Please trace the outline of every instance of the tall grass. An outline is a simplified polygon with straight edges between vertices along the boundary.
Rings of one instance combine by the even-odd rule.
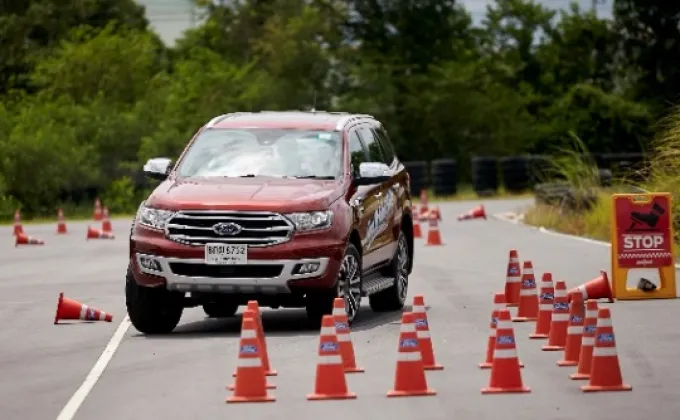
[[[673,195],[673,217],[677,243],[680,239],[680,106],[667,117],[659,123],[657,133],[651,143],[648,161],[643,173],[625,174],[618,179],[613,180],[613,188],[598,188],[599,178],[597,167],[584,143],[575,135],[571,135],[572,145],[557,150],[561,156],[554,161],[552,174],[558,176],[577,189],[583,191],[597,189],[598,200],[592,208],[582,213],[569,214],[558,208],[547,206],[536,206],[528,211],[524,219],[526,223],[573,234],[609,241],[611,228],[612,206],[611,193],[631,192],[630,185],[651,192],[667,192]],[[638,183],[630,181],[634,176],[641,177],[646,180]],[[680,246],[676,246],[676,253],[680,253]]]

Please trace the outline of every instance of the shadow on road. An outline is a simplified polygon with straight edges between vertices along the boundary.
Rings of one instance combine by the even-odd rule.
[[[148,339],[186,339],[212,337],[240,337],[241,316],[237,316],[219,319],[207,318],[202,320],[185,323],[178,326],[171,334],[163,335],[143,335],[138,333],[131,336],[134,338],[141,337]],[[263,311],[262,316],[263,325],[266,336],[277,336],[281,337],[296,336],[314,336],[319,334],[320,323],[308,320],[304,310],[292,309],[270,311]],[[352,327],[352,331],[365,331],[388,324],[399,324],[402,312],[411,310],[411,306],[407,304],[402,311],[384,312],[373,312],[370,308],[362,307]]]

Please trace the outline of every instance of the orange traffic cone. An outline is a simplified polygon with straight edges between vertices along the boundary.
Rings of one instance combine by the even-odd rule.
[[[514,333],[511,321],[510,311],[506,308],[498,310],[498,321],[496,327],[496,338],[489,385],[481,390],[481,394],[506,393],[523,393],[530,392],[530,388],[523,385],[519,360],[517,353]]]
[[[578,366],[584,327],[584,319],[585,313],[583,299],[580,294],[573,294],[570,306],[569,321],[567,331],[564,359],[557,362],[557,366]]]
[[[268,365],[267,355],[265,350],[264,339],[260,324],[261,322],[258,317],[258,313],[249,308],[243,312],[242,317],[252,319],[255,323],[256,329],[256,333],[260,347],[260,355],[262,363],[263,368],[265,371],[265,376],[266,376]],[[276,385],[270,383],[266,383],[266,389],[276,389]],[[232,391],[235,390],[235,384],[231,384],[227,386],[227,389]],[[232,376],[236,378],[238,371],[235,371]]]
[[[484,206],[480,205],[458,216],[459,221],[475,219],[482,218],[485,220],[487,219]]]
[[[65,222],[64,213],[63,215],[63,210],[60,208],[57,215],[58,216],[57,229],[57,234],[67,234],[67,226]]]
[[[486,360],[478,365],[481,369],[488,369],[492,367],[493,355],[496,339],[496,328],[498,317],[498,310],[506,307],[505,295],[502,293],[494,293],[493,305],[490,323],[490,333],[487,342]],[[520,367],[523,367],[523,364],[520,360]]]
[[[21,218],[20,211],[17,209],[14,214],[14,218],[13,235],[17,236],[24,233],[23,227],[21,222]]]
[[[93,219],[96,221],[101,221],[103,217],[102,210],[101,202],[98,196],[95,200],[95,202],[93,214]]]
[[[307,395],[307,400],[356,399],[356,394],[348,391],[340,348],[336,334],[336,329],[332,315],[325,315],[322,319],[318,355],[319,359],[316,370],[315,389],[314,393]]]
[[[611,290],[610,283],[608,279],[607,272],[604,270],[600,270],[601,275],[595,279],[591,280],[576,288],[572,289],[569,293],[569,298],[570,300],[572,295],[578,292],[582,295],[584,301],[591,299],[608,299],[610,303],[614,302],[613,296]]]
[[[20,233],[16,236],[15,241],[15,247],[18,247],[20,245],[44,245],[45,243],[43,240],[29,236],[24,233]]]
[[[534,333],[530,334],[528,338],[535,339],[547,339],[549,336],[550,327],[554,301],[554,288],[551,273],[547,272],[543,274],[541,283],[538,318]]]
[[[262,315],[259,306],[258,302],[255,300],[248,300],[246,310],[250,310],[254,312],[256,316],[258,331],[259,336],[262,343],[262,352],[263,364],[265,371],[265,376],[277,376],[277,371],[271,368],[271,367],[268,355],[268,348],[263,326]]]
[[[566,337],[569,318],[569,307],[568,298],[566,292],[566,283],[563,281],[557,281],[555,285],[555,294],[549,334],[549,339],[548,344],[542,347],[542,351],[555,351],[564,350],[566,343]]]
[[[112,233],[112,227],[111,222],[109,216],[109,212],[107,206],[103,206],[102,219],[102,232],[108,233]]]
[[[264,368],[262,364],[261,347],[260,341],[257,336],[257,324],[253,317],[243,317],[242,322],[241,333],[234,391],[233,395],[225,400],[228,403],[247,402],[270,402],[275,401],[275,397],[267,394],[266,378]]]
[[[522,275],[522,279],[517,316],[512,319],[512,321],[517,322],[533,321],[537,320],[539,306],[533,267],[531,261],[525,261],[523,264]]]
[[[505,295],[506,302],[508,307],[518,306],[519,302],[522,275],[519,260],[518,251],[512,248],[509,252],[509,258],[506,272]]]
[[[428,226],[427,239],[426,246],[438,246],[443,245],[440,232],[438,226],[438,222],[436,218],[431,216],[433,215],[428,215]]]
[[[593,349],[589,384],[581,387],[584,392],[609,391],[628,391],[632,390],[632,386],[623,383],[616,346],[614,333],[610,310],[609,308],[599,308],[598,315],[595,344]]]
[[[445,367],[437,363],[435,359],[432,342],[429,329],[429,322],[427,316],[425,304],[423,295],[416,295],[413,299],[412,310],[414,314],[414,321],[424,368],[426,370],[443,370]]]
[[[54,324],[58,324],[59,320],[74,320],[101,321],[112,322],[113,316],[99,309],[82,304],[74,300],[64,297],[64,293],[60,293],[59,296],[58,303],[54,320]]]
[[[394,386],[392,390],[388,391],[387,397],[418,396],[431,396],[436,395],[436,391],[428,387],[418,339],[415,324],[415,314],[410,312],[404,312],[402,316],[397,360],[396,365]]]
[[[413,223],[413,237],[416,238],[422,238],[422,231],[419,218],[414,218]]]
[[[571,375],[570,378],[574,380],[585,380],[590,378],[591,364],[598,314],[598,303],[594,300],[588,300],[586,303],[586,308],[585,317],[581,347],[577,372]]]
[[[431,210],[430,212],[433,218],[434,216],[438,221],[442,221],[442,218],[441,213],[438,206],[434,206]]]
[[[115,237],[113,233],[105,232],[103,232],[91,226],[88,226],[87,234],[86,238],[87,240],[94,239],[115,239]]]
[[[348,319],[346,314],[344,300],[341,298],[335,298],[333,304],[333,309],[332,314],[335,325],[337,338],[340,348],[345,373],[357,373],[364,372],[363,368],[357,367],[355,359],[355,354],[351,337]]]

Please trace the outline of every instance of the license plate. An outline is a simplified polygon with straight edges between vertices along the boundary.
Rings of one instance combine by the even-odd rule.
[[[211,265],[224,265],[247,264],[247,253],[248,255],[247,245],[237,244],[205,244],[205,263]]]

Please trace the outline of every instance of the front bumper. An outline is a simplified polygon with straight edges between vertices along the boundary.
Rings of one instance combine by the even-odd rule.
[[[251,260],[245,265],[226,265],[218,266],[205,264],[204,259],[168,257],[141,253],[136,253],[134,263],[139,273],[161,279],[169,290],[188,292],[196,291],[218,293],[243,293],[284,294],[292,292],[288,282],[318,279],[323,279],[328,273],[333,274],[335,270],[329,270],[329,265],[333,265],[329,257],[294,259],[260,260]],[[299,273],[295,270],[302,265],[307,265],[316,268],[311,271]]]
[[[130,263],[133,275],[138,284],[151,287],[166,287],[170,290],[189,292],[238,293],[249,294],[289,294],[298,290],[330,288],[335,284],[344,252],[346,239],[338,235],[300,235],[285,243],[269,247],[249,249],[248,262],[242,265],[224,265],[218,266],[205,264],[204,248],[180,244],[169,240],[161,233],[136,227],[130,238]],[[302,273],[296,271],[301,264],[317,264],[315,268]]]

